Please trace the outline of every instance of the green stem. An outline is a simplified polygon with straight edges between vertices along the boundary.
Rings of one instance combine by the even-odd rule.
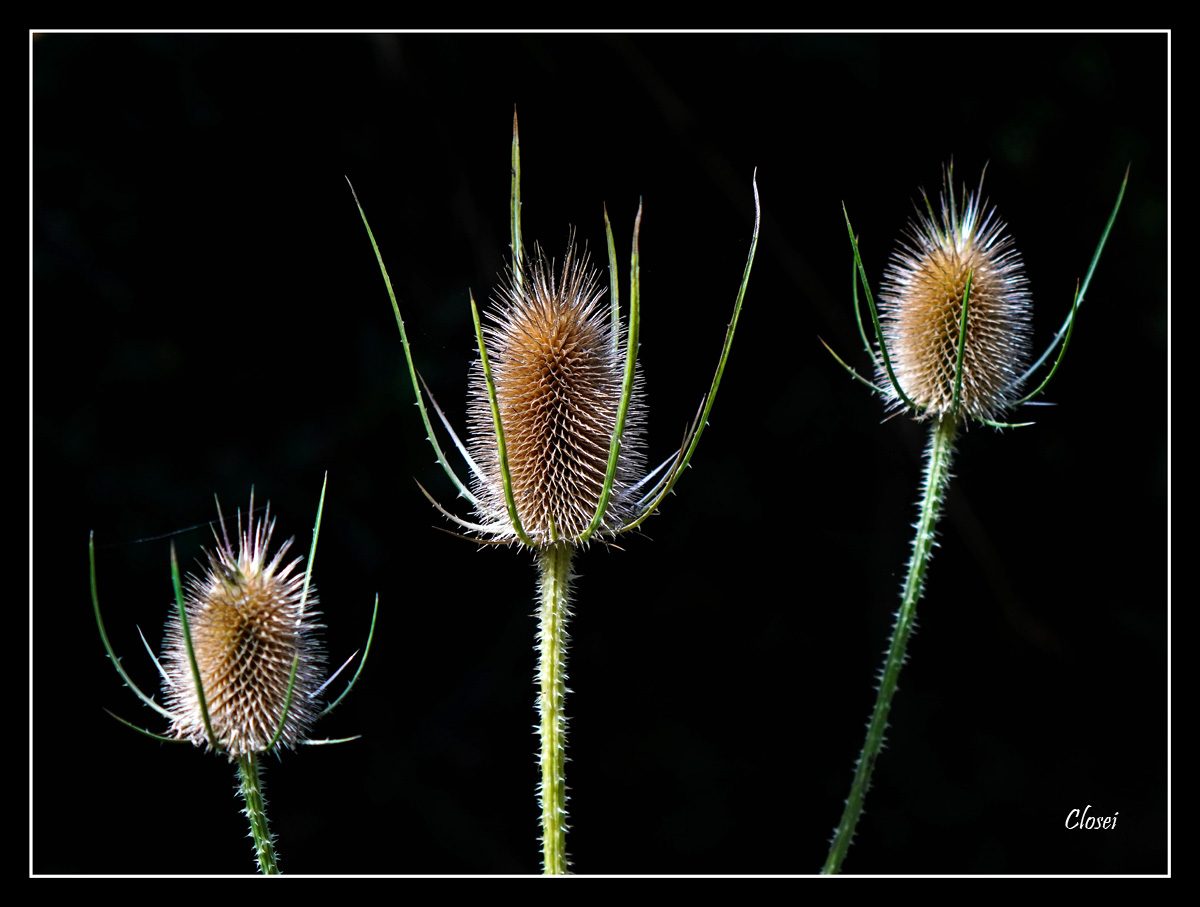
[[[922,595],[926,573],[935,540],[935,531],[950,476],[950,466],[957,427],[956,417],[948,416],[935,423],[931,433],[918,523],[900,608],[898,612],[872,716],[841,821],[835,832],[823,874],[835,874],[839,872],[854,835],[876,760],[882,747],[890,709],[901,668],[906,658],[906,648],[915,624],[916,606]]]
[[[566,692],[567,621],[570,615],[569,602],[573,549],[568,543],[556,543],[539,551],[540,597],[538,641],[539,662],[540,768],[539,796],[542,813],[543,872],[547,875],[560,875],[569,872],[566,845],[567,794],[565,781],[566,719],[564,708]]]
[[[262,785],[259,776],[256,753],[239,756],[238,763],[241,792],[246,805],[245,813],[249,820],[259,869],[263,875],[276,875],[280,874],[268,822]]]

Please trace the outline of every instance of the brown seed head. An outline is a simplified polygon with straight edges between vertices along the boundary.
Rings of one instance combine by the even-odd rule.
[[[316,716],[315,695],[324,658],[314,634],[316,594],[311,585],[301,610],[304,577],[299,556],[286,565],[281,563],[293,540],[286,541],[268,563],[268,549],[275,525],[268,512],[262,521],[255,521],[252,512],[246,530],[239,535],[236,555],[226,535],[208,555],[208,569],[201,577],[187,576],[185,602],[192,642],[214,735],[231,758],[268,750],[279,726],[286,700],[293,660],[299,656],[295,685],[280,743],[290,747],[302,740]],[[171,732],[199,746],[207,745],[208,738],[178,615],[174,613],[168,622],[164,657],[165,699],[174,716]]]
[[[577,537],[589,527],[599,503],[621,397],[624,373],[624,327],[613,325],[608,311],[599,305],[604,293],[585,253],[581,258],[571,242],[558,277],[539,249],[520,280],[511,277],[494,298],[485,333],[504,433],[515,504],[526,534],[538,545]],[[471,453],[485,475],[475,486],[485,521],[500,527],[509,523],[491,408],[480,361],[472,365],[469,421]],[[635,379],[614,485],[602,527],[620,525],[631,512],[630,487],[642,476],[644,466],[642,388],[640,373]]]
[[[957,207],[947,172],[937,218],[930,206],[910,223],[907,234],[892,254],[880,293],[882,326],[895,374],[905,394],[923,410],[921,416],[941,417],[953,412],[963,298],[969,273],[971,277],[959,413],[977,419],[993,419],[1013,403],[1029,354],[1031,339],[1031,300],[1022,260],[996,211],[981,200],[980,190],[964,195]],[[881,373],[881,385],[891,388],[889,377]],[[902,402],[892,390],[893,402]]]

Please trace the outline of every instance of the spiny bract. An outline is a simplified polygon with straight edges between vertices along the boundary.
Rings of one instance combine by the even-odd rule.
[[[286,541],[268,562],[269,546],[274,527],[268,508],[263,520],[254,519],[252,502],[247,527],[242,531],[239,517],[238,549],[235,554],[223,523],[216,548],[208,553],[208,567],[200,578],[189,574],[185,586],[185,604],[192,643],[214,735],[231,759],[269,750],[284,712],[293,662],[297,660],[296,679],[279,743],[292,748],[302,740],[319,712],[314,700],[325,659],[316,635],[315,589],[310,586],[305,598],[301,556],[282,564],[293,540]],[[168,622],[163,663],[165,700],[174,717],[170,732],[197,745],[210,744],[178,614],[174,613]]]
[[[577,538],[589,527],[599,503],[622,394],[625,360],[625,327],[614,324],[607,309],[599,305],[604,293],[585,253],[581,257],[571,241],[558,276],[537,247],[532,263],[517,277],[511,273],[495,294],[484,333],[505,437],[514,501],[527,535],[539,545]],[[481,472],[474,483],[481,515],[499,538],[516,538],[507,510],[493,418],[481,361],[472,363],[468,444]],[[635,511],[631,492],[644,474],[644,414],[640,373],[635,379],[613,487],[601,529],[621,526]]]
[[[891,256],[881,289],[881,316],[883,332],[901,390],[921,409],[919,417],[955,415],[955,391],[964,291],[971,276],[958,412],[969,418],[992,419],[1014,404],[1029,354],[1031,339],[1031,300],[1022,260],[995,209],[981,199],[982,184],[956,204],[948,170],[940,200],[940,213],[936,215],[928,200]],[[896,406],[902,402],[882,367],[879,380]]]

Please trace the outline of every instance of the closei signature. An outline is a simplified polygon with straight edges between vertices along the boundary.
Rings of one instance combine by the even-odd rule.
[[[1065,828],[1069,829],[1096,830],[1115,830],[1119,812],[1115,812],[1110,816],[1098,816],[1088,815],[1093,806],[1089,804],[1082,809],[1073,809],[1068,813],[1065,823]]]

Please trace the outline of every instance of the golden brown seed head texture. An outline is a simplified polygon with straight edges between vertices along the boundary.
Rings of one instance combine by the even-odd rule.
[[[604,293],[585,253],[581,258],[572,242],[558,275],[539,250],[519,281],[511,277],[493,299],[484,333],[503,427],[515,506],[526,533],[537,545],[576,538],[588,528],[599,503],[621,397],[625,364],[625,327],[613,325],[608,309],[600,304]],[[485,476],[475,486],[482,518],[496,538],[515,537],[509,523],[492,414],[481,364],[478,360],[472,366],[469,416],[471,453]],[[635,380],[615,480],[602,528],[620,525],[632,511],[632,488],[641,476],[645,461],[641,374]]]
[[[299,656],[295,685],[280,744],[291,747],[302,741],[317,714],[315,697],[324,661],[316,635],[315,589],[311,585],[302,612],[301,605],[304,577],[299,556],[284,566],[283,560],[293,541],[286,541],[268,562],[268,549],[274,525],[269,513],[259,522],[252,515],[235,554],[227,537],[208,553],[208,569],[199,577],[188,575],[185,587],[185,605],[197,664],[215,737],[231,758],[267,750],[279,726],[285,704],[293,659]],[[208,738],[178,615],[174,612],[168,623],[164,657],[165,699],[174,716],[171,733],[204,747]]]
[[[904,393],[923,410],[922,416],[941,417],[952,413],[963,301],[968,274],[972,275],[968,307],[959,414],[977,419],[994,419],[1015,402],[1031,344],[1031,300],[1021,258],[994,208],[981,201],[980,190],[963,196],[957,206],[948,175],[936,217],[929,203],[913,222],[890,259],[881,289],[881,323],[895,373]],[[892,389],[887,375],[880,374],[882,386]],[[900,398],[892,391],[892,401],[899,406]]]

